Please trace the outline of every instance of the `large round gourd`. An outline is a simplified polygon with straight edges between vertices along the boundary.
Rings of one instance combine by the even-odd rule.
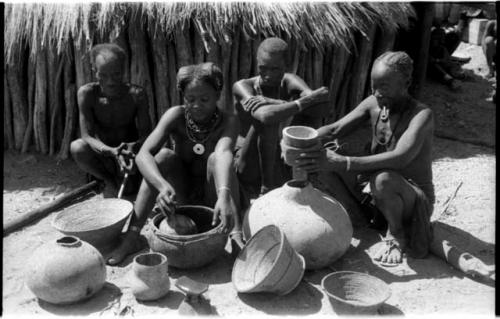
[[[309,182],[289,181],[285,185],[266,194],[254,201],[245,217],[243,226],[245,235],[247,239],[267,225],[273,224],[281,229],[294,249],[305,258],[307,269],[317,269],[322,268],[332,263],[342,256],[348,248],[352,238],[353,230],[351,222],[345,209],[339,202],[315,188]]]

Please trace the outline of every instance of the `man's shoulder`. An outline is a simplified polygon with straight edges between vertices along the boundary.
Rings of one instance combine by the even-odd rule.
[[[244,84],[248,85],[253,86],[254,82],[255,84],[259,77],[260,76],[253,76],[255,77],[245,78],[241,79],[235,82],[236,83]]]
[[[98,92],[99,86],[98,82],[92,82],[82,85],[78,90],[78,94],[83,95],[90,95],[88,94],[96,95]]]

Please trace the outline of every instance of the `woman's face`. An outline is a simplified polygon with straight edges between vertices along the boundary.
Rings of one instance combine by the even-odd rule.
[[[208,121],[211,117],[215,111],[217,107],[217,102],[220,97],[220,92],[216,91],[211,85],[203,82],[197,81],[193,81],[187,85],[184,91],[184,103],[187,109],[190,113],[193,119],[197,122],[202,123]]]
[[[391,69],[384,62],[378,62],[373,67],[371,75],[372,93],[381,107],[385,106],[389,108],[395,105],[407,96],[409,83],[409,80],[405,79],[402,74]]]

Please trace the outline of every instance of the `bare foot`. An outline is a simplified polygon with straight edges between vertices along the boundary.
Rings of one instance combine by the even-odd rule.
[[[402,263],[403,257],[403,251],[404,245],[401,240],[397,240],[396,238],[389,238],[384,240],[383,239],[383,244],[379,251],[374,255],[374,260],[379,261],[381,265],[386,266],[395,266]]]
[[[133,231],[128,231],[123,237],[118,247],[112,252],[111,257],[108,258],[107,263],[110,265],[116,265],[122,262],[127,256],[136,252],[142,249],[142,246],[140,240],[140,236],[139,232]]]

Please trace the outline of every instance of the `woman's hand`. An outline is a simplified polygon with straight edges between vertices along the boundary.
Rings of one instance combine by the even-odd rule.
[[[222,226],[222,231],[226,233],[230,231],[233,227],[234,220],[234,216],[237,212],[236,211],[236,206],[231,196],[227,190],[222,190],[215,205],[213,218],[212,222],[212,226],[215,226],[217,223],[217,219],[220,219]]]
[[[177,205],[176,198],[176,193],[172,186],[169,184],[165,186],[159,191],[159,193],[156,199],[156,203],[159,208],[164,215],[169,216],[174,213],[175,207]]]
[[[297,167],[303,169],[309,173],[313,173],[321,171],[345,171],[346,167],[346,161],[345,157],[338,154],[332,150],[328,149],[323,149],[318,151],[304,152],[300,154],[295,161],[297,163]]]

